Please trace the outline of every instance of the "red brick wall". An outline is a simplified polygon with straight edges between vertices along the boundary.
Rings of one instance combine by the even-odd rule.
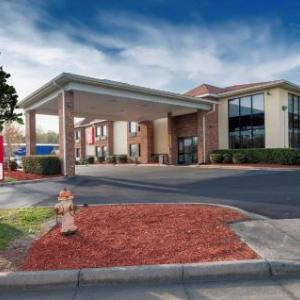
[[[131,144],[135,144],[140,145],[140,155],[138,159],[138,162],[143,163],[149,163],[151,160],[151,156],[153,153],[153,122],[151,121],[144,121],[139,123],[139,126],[140,130],[135,134],[130,133],[129,130],[129,122],[128,125],[127,134],[128,154],[128,158],[130,155],[130,146]]]
[[[59,96],[58,101],[59,128],[59,133],[60,155],[62,162],[62,171],[64,168],[64,147],[66,144],[66,164],[67,168],[66,171],[66,175],[71,177],[75,175],[75,166],[74,143],[74,109],[73,92],[65,92],[65,122],[64,124],[63,105],[63,99],[62,95]],[[67,142],[64,144],[64,136]],[[65,129],[64,127],[65,124]]]
[[[26,139],[26,154],[29,155],[34,155],[36,152],[36,115],[35,110],[30,110],[25,113],[25,121],[26,127],[25,131]]]
[[[203,116],[205,116],[206,128],[206,162],[210,161],[209,160],[209,155],[213,150],[218,149],[218,112],[216,107],[216,111],[207,115],[207,112],[199,111],[196,113],[173,117],[169,115],[168,118],[168,128],[169,150],[169,163],[173,164],[177,164],[178,150],[178,138],[183,137],[187,137],[198,136],[198,163],[204,163],[203,134]]]
[[[197,113],[192,113],[194,114],[190,114],[174,117],[174,119],[176,127],[176,131],[177,137],[188,137],[197,136]]]

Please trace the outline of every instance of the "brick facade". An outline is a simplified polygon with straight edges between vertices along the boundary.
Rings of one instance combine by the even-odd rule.
[[[151,121],[143,121],[138,124],[139,131],[138,129],[136,133],[130,133],[129,130],[129,122],[128,125],[127,135],[128,155],[130,161],[130,145],[133,144],[140,145],[140,154],[137,160],[141,163],[150,163],[151,161],[151,157],[153,153],[153,122]]]
[[[79,140],[75,140],[74,145],[75,149],[80,149],[80,157],[79,157],[81,160],[85,158],[86,156],[86,151],[85,147],[86,141],[85,132],[85,128],[83,127],[77,127],[74,132],[78,131],[80,132],[80,136]],[[75,137],[75,134],[74,135]]]
[[[169,164],[177,164],[178,156],[178,138],[183,137],[198,137],[198,163],[200,164],[205,163],[209,161],[209,155],[213,150],[218,149],[218,113],[217,109],[213,112],[208,112],[198,111],[197,113],[189,114],[173,117],[170,115],[168,115],[168,129],[169,151]],[[204,157],[203,132],[203,121],[206,125],[206,143],[205,147],[206,153],[206,160]]]
[[[113,156],[114,151],[113,146],[113,121],[102,121],[104,122],[99,122],[91,124],[82,125],[75,128],[74,132],[79,131],[80,131],[80,137],[79,141],[74,140],[74,145],[75,149],[80,149],[80,159],[84,159],[87,157],[86,152],[86,133],[85,131],[87,127],[93,127],[94,129],[94,154],[95,160],[97,160],[96,153],[96,147],[102,147],[107,146],[108,156]],[[105,137],[96,137],[96,128],[99,126],[103,126],[106,125],[107,127],[107,136]]]
[[[96,135],[96,127],[98,126],[102,126],[106,125],[107,127],[107,135],[106,137],[98,138],[98,140],[95,136],[95,157],[96,155],[96,147],[100,147],[107,146],[108,156],[112,156],[113,154],[113,121],[104,121],[106,122],[102,122],[93,124],[94,128],[94,132]]]
[[[64,175],[70,177],[75,176],[75,166],[74,143],[74,101],[72,92],[64,92],[64,98],[62,94],[58,96],[58,105],[59,127],[59,139],[60,151],[59,151],[62,162],[62,167]],[[63,160],[66,159],[66,161]]]
[[[25,127],[26,145],[26,154],[28,155],[32,155],[36,154],[36,114],[35,110],[30,110],[25,112],[25,121],[26,129]]]

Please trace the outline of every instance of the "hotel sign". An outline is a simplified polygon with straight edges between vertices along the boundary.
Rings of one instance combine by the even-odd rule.
[[[4,161],[4,149],[3,136],[0,136],[0,181],[3,181],[4,179],[4,165],[3,167]]]

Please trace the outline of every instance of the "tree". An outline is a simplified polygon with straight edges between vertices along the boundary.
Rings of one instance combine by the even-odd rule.
[[[36,132],[36,139],[37,143],[44,143],[55,144],[59,143],[59,135],[55,131],[49,130],[46,133],[42,128],[38,128]]]
[[[17,108],[18,96],[14,87],[13,86],[8,84],[7,81],[10,77],[10,74],[6,73],[3,69],[4,68],[0,67],[0,132],[2,132],[4,127],[4,123],[9,123],[16,122],[20,124],[23,124],[22,114],[20,113],[16,113],[15,111]]]
[[[6,159],[9,160],[12,155],[13,151],[14,150],[19,148],[19,143],[20,145],[23,141],[24,143],[24,136],[20,127],[12,123],[8,122],[7,121],[4,125],[3,133],[4,139],[5,144],[6,142],[5,153]]]

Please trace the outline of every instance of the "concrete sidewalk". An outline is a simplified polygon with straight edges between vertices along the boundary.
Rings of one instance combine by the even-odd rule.
[[[242,279],[233,281],[221,280],[223,281],[202,282],[174,283],[126,284],[110,285],[87,285],[78,287],[64,286],[55,286],[51,288],[45,288],[17,289],[9,290],[0,288],[0,300],[38,300],[42,299],[47,300],[53,299],[58,300],[87,300],[94,299],[117,300],[136,300],[140,299],[145,300],[174,300],[201,299],[210,300],[217,299],[230,300],[235,299],[248,300],[262,300],[267,299],[278,300],[299,299],[300,295],[300,277],[288,277],[276,279],[264,279],[256,280]]]
[[[300,219],[285,219],[281,220],[260,220],[237,223],[230,225],[241,238],[245,242],[263,258],[269,261],[272,260],[285,260],[300,261]]]

